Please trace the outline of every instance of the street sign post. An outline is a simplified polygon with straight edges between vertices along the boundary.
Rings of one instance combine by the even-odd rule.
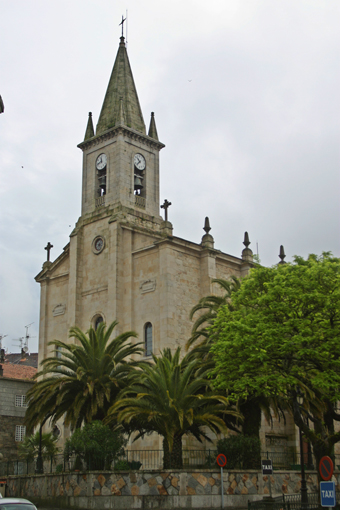
[[[321,458],[319,465],[319,471],[321,476],[323,480],[328,481],[330,480],[333,474],[334,469],[334,465],[332,460],[329,456],[325,456]]]
[[[262,469],[262,474],[265,475],[272,475],[273,473],[272,459],[264,459],[261,461]],[[270,498],[272,498],[271,479],[269,476],[269,490]]]
[[[324,482],[320,482],[320,486],[321,506],[324,507],[335,507],[336,505],[336,501],[335,482],[325,481]]]
[[[225,455],[223,454],[219,454],[216,459],[217,464],[220,466],[221,470],[221,506],[222,510],[224,509],[224,498],[223,479],[223,467],[226,466],[227,462],[227,459]]]

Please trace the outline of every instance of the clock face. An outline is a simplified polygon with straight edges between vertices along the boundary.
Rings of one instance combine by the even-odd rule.
[[[136,154],[134,157],[134,164],[137,169],[141,171],[145,169],[146,165],[146,162],[144,156],[140,154]]]
[[[100,236],[99,236],[95,238],[92,244],[92,249],[95,254],[99,254],[104,248],[105,244],[104,242],[104,238]]]
[[[95,243],[95,247],[96,251],[100,251],[102,249],[104,242],[103,244],[103,240],[102,238],[98,238]]]
[[[101,170],[105,168],[107,164],[107,156],[103,153],[97,157],[96,164],[96,166],[97,170]]]

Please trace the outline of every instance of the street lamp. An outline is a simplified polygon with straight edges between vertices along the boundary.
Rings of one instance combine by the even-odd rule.
[[[305,474],[304,457],[303,446],[302,431],[300,425],[299,428],[299,432],[300,454],[301,476],[301,504],[302,508],[304,508],[308,506],[308,499],[306,479]],[[298,392],[297,397],[297,402],[298,402],[301,419],[302,419],[301,412],[300,410],[303,403],[303,397],[300,392]]]

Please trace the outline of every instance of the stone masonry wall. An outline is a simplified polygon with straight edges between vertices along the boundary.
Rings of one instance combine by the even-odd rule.
[[[216,508],[221,506],[221,472],[200,470],[186,472],[171,470],[156,471],[73,473],[27,476],[8,476],[6,496],[27,498],[42,506],[89,509],[120,508]],[[301,473],[277,471],[270,478],[255,471],[224,471],[223,475],[224,503],[225,507],[246,507],[248,500],[255,500],[269,494],[269,481],[271,481],[273,495],[299,493],[301,486]],[[307,477],[307,485],[310,492],[317,492],[317,473],[308,472]]]

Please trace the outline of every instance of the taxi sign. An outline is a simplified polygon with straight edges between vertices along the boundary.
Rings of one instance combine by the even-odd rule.
[[[271,459],[265,459],[261,461],[262,469],[262,474],[265,475],[269,475],[273,474],[273,470],[272,461]]]
[[[227,459],[225,455],[223,454],[219,454],[216,459],[217,464],[221,467],[225,467],[227,463]]]
[[[320,486],[321,506],[324,507],[335,507],[336,505],[336,499],[335,494],[336,496],[335,487],[335,482],[331,482],[327,481],[328,482],[320,482]]]

